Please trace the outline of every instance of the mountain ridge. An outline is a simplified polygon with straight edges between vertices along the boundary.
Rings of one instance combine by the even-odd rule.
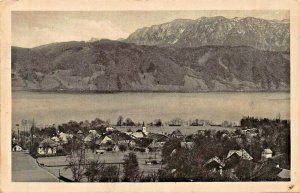
[[[109,40],[101,40],[93,42],[70,42],[51,44],[34,48],[22,48],[12,47],[12,85],[14,90],[58,91],[93,92],[151,91],[156,92],[198,92],[221,91],[289,91],[289,52],[262,51],[248,46],[206,46],[185,48],[175,47],[148,46]]]
[[[244,45],[253,47],[261,50],[280,51],[289,51],[290,32],[288,20],[276,21],[278,20],[267,20],[253,17],[239,18],[234,18],[230,19],[222,16],[217,16],[215,17],[203,17],[193,20],[188,19],[186,20],[182,19],[151,26],[138,29],[136,31],[129,35],[125,42],[141,45],[175,46],[178,47],[196,47],[208,45],[222,45],[233,46]]]

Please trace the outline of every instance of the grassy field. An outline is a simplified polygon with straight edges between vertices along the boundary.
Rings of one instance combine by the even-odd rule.
[[[59,173],[65,177],[72,179],[72,174],[70,170],[69,169],[65,170],[64,166],[54,167],[46,167],[48,166],[65,165],[67,164],[66,160],[66,156],[60,156],[56,157],[50,157],[38,158],[38,162],[45,165],[45,169],[49,171],[51,173],[58,177]],[[135,152],[137,156],[138,162],[139,164],[140,172],[142,172],[146,175],[151,173],[156,172],[161,168],[161,164],[153,165],[147,165],[144,161],[149,160],[150,157],[153,160],[157,160],[159,163],[161,160],[161,154],[157,152],[158,153],[147,153]],[[107,152],[101,155],[93,153],[91,151],[87,151],[89,152],[86,152],[86,159],[89,160],[98,160],[102,162],[109,163],[123,162],[124,156],[129,153],[129,151],[125,152]],[[124,165],[120,164],[120,176],[122,176],[123,172],[123,166]],[[115,165],[119,167],[119,163]],[[84,181],[86,180],[85,178]]]

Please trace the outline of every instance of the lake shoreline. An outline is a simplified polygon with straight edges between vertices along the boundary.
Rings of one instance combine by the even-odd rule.
[[[54,124],[63,123],[72,120],[77,121],[88,120],[92,120],[97,117],[103,120],[109,120],[113,123],[116,123],[117,118],[121,115],[125,118],[130,118],[136,123],[141,122],[150,123],[160,118],[164,124],[165,123],[177,117],[187,121],[196,119],[213,121],[213,123],[221,123],[226,120],[230,122],[237,122],[244,116],[249,116],[271,118],[276,118],[279,114],[282,119],[290,119],[290,94],[286,92],[274,92],[270,93],[260,92],[216,92],[194,93],[167,93],[149,92],[145,93],[131,92],[109,93],[104,94],[98,93],[61,93],[17,91],[12,93],[12,124],[20,124],[23,119],[35,119],[38,124]]]

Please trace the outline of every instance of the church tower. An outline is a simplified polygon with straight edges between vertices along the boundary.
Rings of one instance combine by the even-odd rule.
[[[142,128],[142,132],[146,133],[147,132],[146,129],[145,123],[143,121]]]

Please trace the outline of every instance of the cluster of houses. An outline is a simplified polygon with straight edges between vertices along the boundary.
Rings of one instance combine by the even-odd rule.
[[[276,154],[269,148],[265,148],[261,153],[261,160],[254,160],[252,156],[244,149],[230,150],[225,158],[220,158],[217,156],[215,156],[206,161],[203,166],[207,170],[213,173],[216,173],[222,176],[225,173],[230,174],[230,178],[234,180],[239,180],[235,175],[238,168],[241,164],[245,164],[249,166],[248,171],[250,167],[254,170],[246,172],[251,172],[251,181],[257,181],[266,180],[283,181],[290,180],[290,170],[286,168],[288,168],[288,156],[283,153]],[[175,131],[170,135],[177,138],[181,140],[181,147],[188,148],[194,147],[193,135],[187,136],[184,137],[179,131]],[[250,129],[242,130],[240,133],[246,135],[248,141],[255,137],[261,133],[260,129],[252,128]],[[176,158],[176,148],[171,152],[170,156]],[[235,138],[241,137],[239,135],[232,135],[230,137]],[[171,169],[171,173],[176,174],[176,169]],[[199,129],[198,134],[204,134],[204,131],[200,130]],[[225,132],[224,134],[223,132],[222,137],[229,137]]]
[[[89,130],[88,134],[85,136],[81,130],[77,131],[77,136],[81,136],[87,148],[92,142],[95,148],[95,153],[98,153],[102,154],[107,151],[114,151],[114,152],[127,150],[128,149],[135,151],[145,152],[156,151],[161,151],[166,141],[168,140],[169,136],[162,134],[147,132],[145,127],[143,124],[142,128],[132,132],[122,132],[111,127],[107,127],[105,134],[100,134],[95,130]],[[40,142],[37,152],[38,155],[55,155],[59,149],[61,149],[62,145],[65,144],[74,137],[74,135],[61,132],[56,136],[49,138],[47,138]]]

